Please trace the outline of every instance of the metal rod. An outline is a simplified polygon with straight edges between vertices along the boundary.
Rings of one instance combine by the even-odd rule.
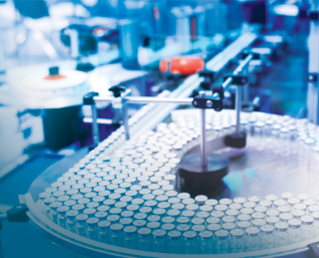
[[[3,250],[1,240],[1,236],[0,238],[0,258],[3,258]],[[0,223],[1,223],[1,222],[0,221]],[[0,225],[0,227],[1,227],[1,226]]]
[[[235,70],[233,73],[233,75],[238,75],[246,66],[247,65],[248,65],[251,60],[252,60],[253,56],[252,54],[249,54],[240,64]]]
[[[123,121],[125,132],[125,136],[126,140],[129,140],[130,139],[129,130],[128,115],[127,104],[123,103],[122,108],[122,115]]]
[[[92,117],[93,121],[92,125],[93,133],[93,140],[94,144],[98,145],[100,140],[99,137],[99,129],[97,121],[97,111],[96,106],[94,103],[92,106],[91,104],[92,112]]]
[[[167,104],[171,104],[188,105],[192,104],[193,99],[191,98],[168,98],[148,97],[143,97],[136,96],[132,97],[124,97],[123,96],[122,101],[126,103],[145,104],[152,103]],[[94,100],[97,101],[107,102],[111,102],[116,98],[112,97],[108,97],[106,98],[100,97],[94,97]]]
[[[239,136],[240,132],[240,117],[242,102],[242,88],[241,86],[237,86],[236,89],[236,130],[235,132],[236,136]]]
[[[206,110],[204,109],[200,109],[201,121],[201,125],[200,123],[201,129],[201,139],[200,143],[201,157],[201,166],[204,171],[207,166],[207,158],[206,139]],[[205,97],[205,93],[204,92],[200,92],[200,96],[203,97]]]
[[[235,70],[233,73],[233,75],[238,75],[249,63],[253,57],[253,55],[251,54],[247,56],[240,64]],[[227,78],[223,83],[222,86],[226,91],[227,89],[231,84],[233,80],[232,77]]]

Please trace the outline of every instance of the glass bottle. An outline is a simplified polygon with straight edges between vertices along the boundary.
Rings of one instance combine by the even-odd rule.
[[[302,239],[305,240],[313,238],[313,226],[314,218],[312,216],[306,215],[304,217],[303,215],[300,219],[302,223],[301,226]]]
[[[69,211],[70,208],[66,206],[62,206],[57,209],[58,214],[57,219],[58,225],[64,228],[66,228],[66,221],[67,217],[66,216],[66,212]]]
[[[260,231],[258,228],[254,227],[250,227],[246,229],[246,231],[247,237],[245,243],[245,251],[256,251],[260,249],[260,242],[259,235]]]
[[[275,234],[275,247],[278,247],[283,246],[288,244],[288,223],[284,222],[279,222],[275,224],[276,233]]]
[[[237,253],[244,252],[245,242],[245,232],[241,229],[235,229],[230,232],[232,237],[231,239],[230,250],[231,253]]]
[[[288,221],[289,227],[289,232],[288,230],[289,236],[289,240],[288,238],[289,243],[293,244],[296,243],[301,242],[302,237],[301,236],[301,220],[297,219],[292,219]]]
[[[87,227],[86,230],[86,234],[88,238],[94,240],[98,240],[98,225],[99,219],[95,217],[91,217],[86,220]]]
[[[155,252],[164,253],[166,250],[166,245],[165,247],[166,242],[165,239],[166,235],[166,231],[162,229],[157,229],[153,231],[152,234],[154,238],[153,247],[153,251]]]
[[[88,215],[84,214],[79,214],[81,215],[77,215],[76,218],[77,223],[76,226],[76,233],[81,236],[86,237],[86,220],[88,219]]]
[[[260,249],[269,249],[274,248],[275,244],[274,226],[270,225],[265,225],[260,228],[261,233],[260,238]]]
[[[79,213],[79,212],[74,210],[71,210],[67,211],[66,215],[67,219],[66,222],[66,226],[67,230],[72,231],[70,232],[76,233],[76,229],[75,228],[77,221],[76,222],[76,217]]]
[[[147,228],[139,228],[137,232],[139,237],[138,240],[138,245],[140,250],[149,251],[151,251],[151,229]]]
[[[109,239],[110,233],[110,225],[111,225],[110,221],[105,220],[98,222],[98,239],[99,241],[105,243],[109,243],[110,241],[110,237]]]
[[[216,240],[217,240],[216,245],[217,253],[220,254],[224,254],[228,252],[229,248],[229,235],[228,231],[224,230],[219,230],[215,232]]]
[[[124,247],[131,249],[137,249],[136,242],[136,236],[137,228],[134,226],[126,226],[123,231],[124,231]]]
[[[181,252],[182,244],[181,237],[182,235],[180,231],[176,230],[171,230],[173,231],[169,231],[167,235],[168,235],[169,240],[168,243],[168,247],[167,249],[168,253],[175,253],[179,254],[183,252]],[[166,225],[168,225],[167,223]]]
[[[187,254],[193,254],[197,253],[197,244],[196,246],[197,233],[193,231],[187,231],[183,233],[184,241],[184,253]]]
[[[118,246],[122,246],[123,234],[123,225],[118,223],[114,224],[113,223],[110,227],[111,232],[110,237],[110,243],[113,245]]]

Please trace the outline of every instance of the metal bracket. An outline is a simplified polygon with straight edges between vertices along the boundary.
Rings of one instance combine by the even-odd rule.
[[[95,92],[90,92],[86,94],[83,98],[83,104],[86,105],[91,105],[95,104],[94,97],[99,95],[99,93]]]
[[[309,10],[308,13],[308,18],[312,21],[319,21],[319,12],[316,10]]]
[[[205,109],[212,108],[217,111],[221,111],[223,106],[222,105],[222,99],[217,96],[218,95],[212,96],[214,95],[210,96],[204,95],[206,96],[197,96],[193,99],[192,104],[195,108]]]
[[[316,73],[309,73],[307,77],[307,82],[317,83],[318,81],[318,74]]]
[[[260,54],[255,52],[247,51],[243,51],[243,52],[239,54],[237,58],[241,60],[243,60],[247,58],[251,53],[252,56],[252,60],[260,60],[261,58]]]
[[[239,75],[235,75],[229,74],[231,75],[227,75],[223,77],[223,79],[224,83],[227,79],[232,78],[232,80],[231,84],[233,85],[240,86],[244,86],[248,81],[248,77],[246,76]]]

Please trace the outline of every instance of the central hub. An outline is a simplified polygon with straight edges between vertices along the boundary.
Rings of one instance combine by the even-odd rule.
[[[208,153],[207,156],[207,164],[206,168],[201,168],[201,158],[200,153],[196,152],[185,155],[180,162],[178,172],[180,180],[180,190],[190,193],[192,197],[193,196],[203,194],[208,196],[213,191],[218,188],[223,184],[222,178],[227,175],[228,171],[229,162],[228,158],[218,154]]]

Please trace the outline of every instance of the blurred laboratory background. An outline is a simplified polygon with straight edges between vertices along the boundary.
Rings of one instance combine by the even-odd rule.
[[[19,204],[18,195],[26,193],[35,179],[52,165],[68,157],[70,166],[76,163],[89,150],[93,150],[99,143],[113,135],[129,121],[131,136],[142,129],[154,116],[167,123],[170,112],[152,107],[142,101],[135,101],[126,112],[115,99],[127,90],[132,97],[162,97],[193,98],[203,91],[221,94],[221,109],[236,110],[236,86],[221,90],[226,75],[231,74],[242,61],[248,61],[249,65],[245,72],[249,79],[243,90],[242,111],[246,113],[259,112],[319,124],[319,99],[318,84],[319,62],[319,27],[318,2],[314,0],[0,0],[0,212],[4,212],[11,207]],[[65,252],[45,240],[28,224],[11,223],[4,221],[0,234],[4,257],[71,257],[72,252]],[[193,74],[203,77],[203,82],[187,88],[185,84]],[[105,98],[110,101],[94,101],[93,96]],[[144,116],[143,123],[134,122]],[[61,174],[68,170],[63,167]],[[134,121],[127,120],[136,117]]]

